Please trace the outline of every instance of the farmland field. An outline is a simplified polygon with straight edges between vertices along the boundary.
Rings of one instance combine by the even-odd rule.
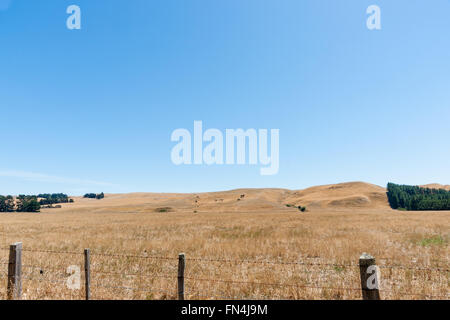
[[[168,195],[168,199],[151,200],[146,194],[106,196],[105,200],[92,200],[76,199],[75,204],[65,204],[62,209],[46,209],[39,213],[12,213],[0,215],[0,260],[1,298],[6,298],[6,279],[9,244],[19,241],[23,243],[23,299],[83,299],[83,249],[91,249],[91,292],[93,299],[176,299],[178,253],[186,253],[186,299],[361,299],[358,258],[364,252],[374,255],[380,268],[381,278],[380,286],[382,299],[448,299],[450,212],[401,212],[392,210],[385,206],[365,206],[355,207],[331,206],[334,200],[327,201],[328,206],[309,203],[307,212],[301,212],[295,207],[281,205],[277,208],[226,207],[228,193],[186,196]],[[81,289],[69,290],[66,284],[68,277],[67,269],[71,264],[81,267]],[[235,191],[246,195],[240,202],[251,201],[253,190]],[[274,192],[274,200],[281,191],[269,190],[263,195],[267,198]],[[216,210],[208,202],[225,202],[216,206],[230,210]],[[280,204],[290,198],[284,193]],[[167,208],[159,211],[157,204]],[[233,192],[229,199],[237,198]]]

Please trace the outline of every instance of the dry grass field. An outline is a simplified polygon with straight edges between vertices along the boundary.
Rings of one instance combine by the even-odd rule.
[[[186,253],[186,299],[361,299],[358,259],[363,252],[372,253],[381,269],[381,299],[449,299],[449,260],[450,212],[407,212],[393,211],[388,207],[384,188],[363,183],[349,183],[337,185],[316,187],[300,191],[277,189],[246,189],[223,192],[199,194],[140,194],[108,195],[102,200],[75,198],[75,203],[63,205],[62,209],[45,209],[40,213],[12,213],[0,215],[0,298],[6,298],[6,277],[9,243],[23,241],[23,299],[84,299],[84,290],[71,290],[66,287],[68,265],[78,265],[83,271],[83,248],[91,248],[92,299],[176,299],[178,253]],[[301,212],[294,205],[307,206],[307,212]]]

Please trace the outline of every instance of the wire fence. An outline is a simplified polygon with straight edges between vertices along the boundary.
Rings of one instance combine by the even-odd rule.
[[[89,286],[89,299],[180,299],[180,281],[182,281],[182,296],[186,299],[269,300],[318,299],[361,299],[362,294],[361,265],[357,263],[335,262],[317,257],[304,259],[297,261],[288,261],[191,257],[183,258],[183,270],[180,276],[180,257],[153,255],[122,254],[91,251],[89,258],[89,274],[85,273],[86,257],[83,251],[47,250],[24,248],[21,258],[21,299],[86,299],[86,286]],[[387,263],[377,264],[379,275],[378,291],[383,299],[449,299],[450,270],[447,263],[432,266],[400,265],[386,259],[381,259]],[[11,248],[0,247],[0,278],[5,284],[0,286],[0,295],[8,297],[7,281],[11,276]]]

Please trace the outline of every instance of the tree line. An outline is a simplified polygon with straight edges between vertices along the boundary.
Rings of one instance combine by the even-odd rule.
[[[69,198],[66,194],[60,193],[56,193],[54,194],[40,194],[36,197],[41,198],[39,202],[42,205],[49,205],[53,204],[64,203],[73,202],[73,199],[69,199]]]
[[[30,196],[20,195],[15,200],[13,196],[7,195],[9,196],[0,196],[0,212],[40,212],[40,205],[38,201],[36,196]]]
[[[73,199],[70,199],[66,194],[60,193],[50,194],[28,195],[18,195],[15,199],[12,195],[4,196],[0,195],[0,212],[39,212],[41,208],[41,205],[50,205],[60,203],[64,203],[73,202]]]
[[[103,192],[99,194],[92,193],[88,193],[84,195],[84,198],[100,199],[102,199],[104,198],[104,193]]]
[[[416,186],[400,185],[392,183],[388,183],[387,190],[387,194],[390,206],[394,209],[417,211],[429,211],[450,210],[450,191],[442,189],[433,189]]]

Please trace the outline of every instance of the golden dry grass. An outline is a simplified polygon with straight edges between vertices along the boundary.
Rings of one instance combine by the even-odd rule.
[[[399,212],[391,210],[369,190],[369,204],[356,202],[356,206],[345,208],[336,198],[348,198],[348,194],[322,196],[309,202],[311,208],[306,214],[282,204],[288,201],[305,203],[310,194],[296,194],[285,190],[274,189],[270,190],[238,190],[233,192],[192,195],[156,195],[152,194],[108,195],[104,202],[76,199],[76,204],[66,204],[63,209],[47,210],[38,214],[13,213],[0,215],[0,262],[1,298],[6,296],[7,245],[17,241],[23,242],[24,299],[83,299],[84,290],[70,290],[65,286],[68,276],[65,271],[69,265],[83,266],[83,248],[90,248],[92,253],[92,298],[97,299],[176,299],[177,263],[178,253],[186,253],[186,299],[219,299],[223,298],[260,299],[361,299],[358,260],[363,251],[374,255],[381,268],[381,294],[383,299],[448,299],[449,276],[448,267],[448,245],[450,230],[450,212]],[[156,207],[173,207],[173,212],[155,212]],[[261,207],[253,199],[263,199],[267,201]],[[68,254],[33,251],[74,252]],[[392,265],[399,265],[407,268],[387,268]],[[234,206],[226,205],[227,200],[235,202]],[[231,210],[214,210],[222,206]],[[339,189],[329,189],[334,194]],[[238,202],[240,194],[246,195]],[[423,267],[428,270],[416,270]]]

